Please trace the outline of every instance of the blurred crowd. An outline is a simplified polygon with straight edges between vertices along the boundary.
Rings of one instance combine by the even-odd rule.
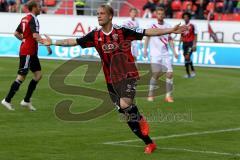
[[[211,12],[218,13],[225,13],[229,14],[234,13],[240,13],[240,0],[148,0],[144,6],[143,7],[144,13],[143,17],[148,18],[154,17],[155,15],[155,9],[158,7],[162,7],[166,8],[166,16],[169,18],[180,18],[183,12],[189,12],[192,16],[192,18],[199,19],[207,19],[207,15]]]
[[[26,3],[30,0],[0,0],[0,12],[27,12]],[[44,6],[44,0],[39,0],[39,1],[42,7],[43,6]],[[45,13],[45,11],[43,7],[42,12]]]

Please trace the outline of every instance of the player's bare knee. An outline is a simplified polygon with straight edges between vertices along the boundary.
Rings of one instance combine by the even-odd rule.
[[[17,80],[18,80],[22,82],[25,80],[26,76],[27,75],[17,75],[16,81]]]
[[[36,81],[40,81],[42,79],[42,75],[41,72],[36,72],[38,73],[34,73],[34,78],[32,78]]]
[[[123,109],[124,109],[130,106],[131,104],[132,106],[133,100],[129,98],[121,98],[120,101],[120,108]]]
[[[152,74],[152,78],[155,78],[153,79],[158,80],[161,75],[159,72],[156,72]]]
[[[173,77],[173,72],[168,72],[166,75],[166,76],[168,79],[172,79]]]

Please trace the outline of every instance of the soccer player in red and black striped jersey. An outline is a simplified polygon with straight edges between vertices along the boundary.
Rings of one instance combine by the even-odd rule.
[[[103,69],[104,72],[108,90],[111,98],[113,102],[118,108],[119,112],[125,114],[127,117],[127,122],[132,131],[141,139],[145,142],[146,146],[145,149],[145,153],[150,154],[156,149],[156,145],[148,135],[149,131],[149,127],[147,122],[144,118],[139,112],[138,107],[133,102],[135,94],[136,81],[140,78],[136,67],[134,62],[134,58],[131,52],[131,42],[134,40],[141,40],[145,36],[155,36],[164,34],[175,33],[182,33],[186,28],[186,26],[180,26],[178,25],[173,28],[167,29],[150,29],[128,28],[115,25],[112,24],[113,15],[114,11],[109,5],[101,5],[98,9],[97,15],[99,24],[102,28],[93,30],[82,38],[72,39],[58,40],[54,42],[48,37],[41,42],[46,45],[69,46],[74,46],[79,45],[83,48],[91,47],[95,47],[101,57]]]
[[[185,78],[190,78],[195,76],[196,75],[195,71],[191,58],[192,53],[195,51],[196,51],[197,35],[197,29],[195,25],[191,23],[190,24],[191,14],[187,12],[186,11],[183,15],[183,20],[184,18],[185,23],[188,28],[185,32],[181,34],[181,37],[179,47],[182,41],[183,43],[183,53],[185,60],[185,66],[187,74],[186,76],[185,74]],[[191,71],[192,71],[190,74],[189,67],[191,67]]]
[[[20,85],[22,84],[26,77],[29,69],[33,72],[33,79],[30,81],[27,92],[24,99],[22,100],[20,104],[25,107],[28,107],[31,111],[35,111],[36,110],[32,105],[30,101],[30,99],[38,83],[41,78],[41,67],[40,62],[37,55],[38,51],[38,44],[41,40],[41,36],[39,34],[39,23],[37,17],[40,13],[41,9],[41,5],[34,1],[30,1],[27,5],[30,12],[30,13],[23,17],[15,32],[15,37],[22,41],[20,48],[19,57],[20,59],[18,73],[16,80],[12,83],[10,90],[5,99],[2,100],[2,105],[6,107],[6,108],[10,110],[14,110],[13,106],[11,104],[11,100],[15,94],[19,89]]]

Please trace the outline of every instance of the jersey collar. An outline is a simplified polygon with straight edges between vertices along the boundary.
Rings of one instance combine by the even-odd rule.
[[[107,36],[111,34],[113,30],[113,25],[111,31],[107,33],[102,30],[101,30],[104,34],[105,35]]]

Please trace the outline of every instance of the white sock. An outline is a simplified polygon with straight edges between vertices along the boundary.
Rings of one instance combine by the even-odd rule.
[[[153,96],[155,94],[153,93],[155,88],[156,88],[157,82],[157,80],[156,80],[152,77],[150,81],[149,88],[149,96]]]
[[[166,78],[166,97],[167,97],[171,96],[173,89],[173,78],[169,79],[170,78]]]

